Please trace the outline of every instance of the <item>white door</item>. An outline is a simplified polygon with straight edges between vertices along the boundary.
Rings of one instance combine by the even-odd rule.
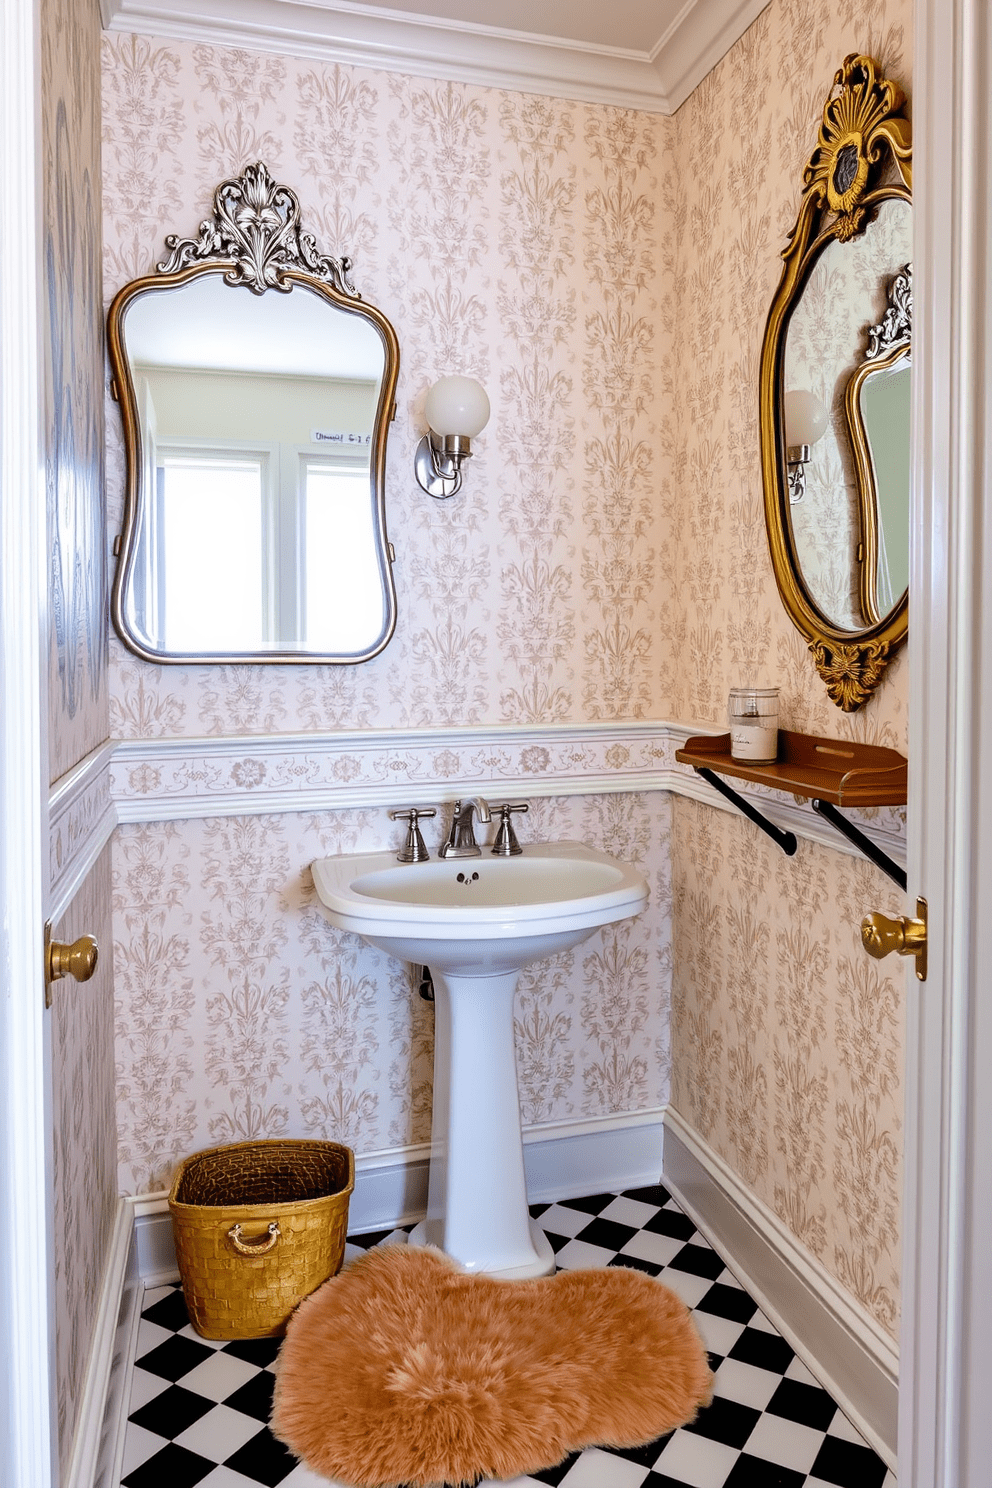
[[[47,791],[43,639],[47,637],[44,538],[46,517],[41,452],[41,385],[39,368],[38,137],[39,60],[33,0],[5,0],[0,9],[0,1203],[2,1246],[0,1291],[0,1482],[25,1488],[46,1488],[52,1479],[53,1441],[51,1392],[52,1280],[49,1212],[51,1188],[42,961],[47,844]]]
[[[984,1488],[992,1479],[992,1358],[987,1347],[992,1307],[992,741],[992,664],[992,484],[988,446],[992,437],[992,234],[989,227],[992,154],[992,22],[988,0],[917,0],[914,81],[914,415],[914,529],[918,537],[911,578],[909,887],[929,900],[929,975],[925,984],[909,981],[903,1312],[900,1370],[899,1488]]]

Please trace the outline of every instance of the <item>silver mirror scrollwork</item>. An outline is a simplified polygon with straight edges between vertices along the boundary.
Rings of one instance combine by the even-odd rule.
[[[213,211],[194,238],[166,237],[168,256],[151,275],[123,287],[108,312],[108,338],[114,390],[121,408],[127,464],[123,525],[112,597],[113,623],[126,646],[146,660],[162,662],[298,662],[346,664],[369,660],[386,646],[395,628],[396,606],[384,505],[385,450],[400,357],[395,332],[383,314],[362,300],[350,281],[351,260],[321,255],[312,234],[302,230],[298,197],[257,162],[215,189]]]

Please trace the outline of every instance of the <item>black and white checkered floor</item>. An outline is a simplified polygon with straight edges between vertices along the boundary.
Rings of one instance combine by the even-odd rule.
[[[589,1449],[536,1476],[516,1479],[511,1488],[740,1488],[893,1488],[896,1481],[760,1311],[662,1186],[531,1207],[549,1237],[561,1269],[623,1264],[657,1275],[691,1307],[716,1373],[716,1398],[694,1423],[636,1450]],[[123,1488],[329,1488],[327,1483],[293,1459],[267,1431],[278,1339],[222,1344],[201,1339],[190,1327],[180,1287],[162,1286],[146,1291],[134,1365],[122,1479]],[[353,1237],[345,1259],[371,1244],[405,1237],[399,1232]]]

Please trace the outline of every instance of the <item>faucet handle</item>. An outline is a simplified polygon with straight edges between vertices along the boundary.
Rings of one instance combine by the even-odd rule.
[[[429,860],[429,853],[418,825],[419,819],[435,817],[437,808],[429,807],[411,807],[403,809],[391,809],[388,813],[390,819],[407,821],[409,825],[405,844],[397,854],[397,860],[402,863],[415,863]]]
[[[529,809],[529,804],[525,802],[511,803],[507,802],[499,806],[500,822],[491,851],[493,855],[505,857],[521,854],[523,850],[518,841],[511,820],[511,813],[526,813]]]

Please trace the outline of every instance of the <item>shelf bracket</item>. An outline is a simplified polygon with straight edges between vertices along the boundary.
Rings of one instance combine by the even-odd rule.
[[[907,888],[907,873],[857,827],[840,813],[832,803],[814,798],[811,803],[813,808],[861,851],[863,855],[890,877],[904,892]]]
[[[781,829],[770,821],[754,806],[708,767],[694,766],[696,772],[734,805],[761,830],[774,840],[787,856],[795,855],[798,846],[797,837],[793,832]]]

